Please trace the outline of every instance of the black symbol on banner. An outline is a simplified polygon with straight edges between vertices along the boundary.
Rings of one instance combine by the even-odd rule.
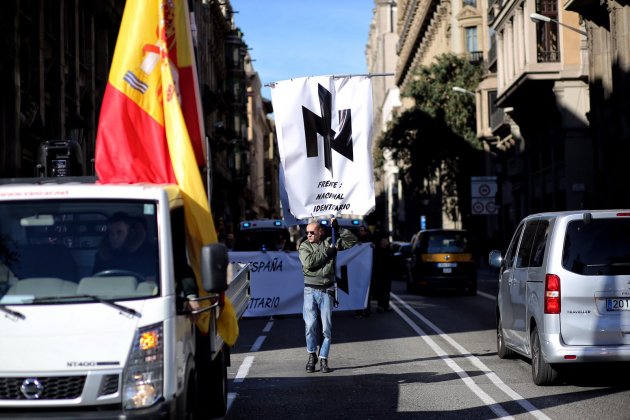
[[[349,289],[349,283],[348,278],[347,265],[342,265],[340,268],[341,273],[341,277],[336,277],[337,284],[338,288],[342,290],[348,294],[349,295],[350,294]]]
[[[339,110],[339,133],[336,133],[331,127],[332,101],[332,96],[330,92],[321,85],[318,84],[318,92],[320,107],[321,117],[317,115],[304,106],[302,106],[307,153],[307,157],[318,157],[317,133],[321,135],[324,141],[324,165],[333,175],[332,160],[332,149],[353,162],[351,111],[350,109]]]

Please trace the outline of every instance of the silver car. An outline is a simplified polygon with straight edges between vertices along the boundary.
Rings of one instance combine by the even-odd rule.
[[[504,257],[498,250],[490,252],[489,261],[492,266],[500,268],[499,288],[496,311],[498,356],[505,359],[518,353],[531,359],[533,382],[538,385],[553,384],[558,378],[558,364],[568,365],[584,362],[615,362],[630,361],[630,210],[600,210],[545,213],[528,216],[519,224]]]

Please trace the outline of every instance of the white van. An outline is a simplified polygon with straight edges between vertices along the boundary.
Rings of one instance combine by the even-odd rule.
[[[499,251],[491,251],[489,260],[491,265],[500,269],[499,286],[496,311],[498,357],[509,358],[516,352],[531,359],[533,382],[538,385],[551,384],[558,378],[558,365],[568,366],[586,362],[630,362],[630,210],[599,210],[595,211],[574,211],[534,214],[520,222],[504,257]]]
[[[231,267],[231,274],[226,274],[227,252],[223,245],[208,245],[201,249],[201,272],[209,306],[192,312],[184,289],[196,286],[188,264],[184,222],[184,201],[176,185],[103,185],[72,183],[51,183],[46,185],[24,184],[0,186],[0,416],[34,418],[205,418],[224,415],[227,402],[227,367],[229,363],[229,348],[218,333],[217,324],[227,294],[239,318],[249,301],[249,267]],[[143,268],[124,269],[115,264],[120,255],[110,250],[111,269],[95,270],[94,263],[106,237],[108,219],[122,213],[143,225],[147,249]],[[207,334],[202,333],[194,321],[206,316]]]

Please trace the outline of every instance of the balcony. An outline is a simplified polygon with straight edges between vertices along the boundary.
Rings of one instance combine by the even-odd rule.
[[[468,52],[468,59],[470,63],[475,64],[479,64],[483,62],[483,51],[470,51],[472,52]]]

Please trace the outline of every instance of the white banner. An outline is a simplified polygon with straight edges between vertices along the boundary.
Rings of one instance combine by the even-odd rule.
[[[304,279],[302,272],[302,268],[297,251],[289,252],[276,251],[260,252],[228,252],[230,262],[251,263],[250,284],[250,303],[243,316],[248,317],[255,317],[285,314],[302,314],[303,303]],[[337,257],[338,296],[339,306],[334,309],[340,311],[362,309],[366,306],[372,268],[372,246],[368,243],[360,243],[352,248],[338,252]]]
[[[271,91],[281,163],[284,169],[286,190],[289,202],[289,210],[298,220],[325,215],[366,215],[374,209],[375,203],[372,156],[371,126],[372,122],[372,102],[371,81],[368,76],[338,77],[319,76],[275,82]]]

